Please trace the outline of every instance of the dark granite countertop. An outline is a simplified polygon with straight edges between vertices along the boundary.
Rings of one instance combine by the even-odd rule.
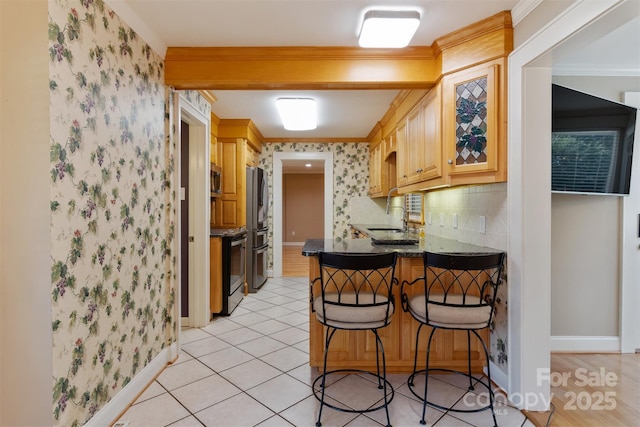
[[[242,233],[246,233],[246,227],[240,227],[238,228],[211,228],[210,231],[210,237],[221,237],[234,236]]]
[[[349,239],[340,240],[307,239],[302,249],[302,255],[307,256],[314,256],[321,251],[332,252],[355,253],[371,253],[398,252],[399,256],[404,257],[421,257],[423,251],[429,251],[439,253],[480,254],[489,253],[497,253],[502,251],[495,249],[466,243],[440,237],[427,235],[424,243],[420,244],[402,245],[395,244],[391,245],[373,244],[371,238]]]

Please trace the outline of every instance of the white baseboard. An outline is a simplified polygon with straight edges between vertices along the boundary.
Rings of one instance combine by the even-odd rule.
[[[146,366],[118,393],[101,409],[85,424],[85,426],[94,427],[99,427],[108,426],[115,422],[120,415],[126,410],[168,364],[175,358],[178,353],[178,344],[174,343],[164,349]]]
[[[489,361],[490,366],[491,370],[491,381],[500,388],[505,391],[507,395],[509,394],[508,383],[508,375],[501,370],[496,364],[491,361]],[[482,368],[485,375],[487,374],[486,368]]]
[[[283,242],[282,245],[285,246],[304,246],[305,242]]]
[[[550,352],[582,352],[586,353],[607,352],[620,352],[620,338],[616,336],[550,336]]]

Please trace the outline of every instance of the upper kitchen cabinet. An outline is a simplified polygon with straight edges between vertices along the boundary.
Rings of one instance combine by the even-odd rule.
[[[506,181],[506,89],[504,79],[505,64],[502,58],[446,76],[443,80],[443,148],[446,161],[445,169],[451,185],[474,184]]]
[[[370,146],[369,163],[369,193],[370,197],[379,197],[383,196],[383,156],[382,157],[384,144],[381,141],[374,146]]]
[[[222,169],[222,195],[216,200],[215,215],[215,225],[219,228],[234,228],[246,226],[246,166],[253,166],[258,163],[258,158],[261,147],[262,136],[251,120],[239,119],[221,119],[218,124],[217,147],[217,156]]]
[[[402,122],[398,124],[397,131],[400,135],[398,139],[398,167],[397,172],[399,185],[404,186],[442,177],[441,134],[441,90],[439,84],[427,93],[421,101],[413,108]]]

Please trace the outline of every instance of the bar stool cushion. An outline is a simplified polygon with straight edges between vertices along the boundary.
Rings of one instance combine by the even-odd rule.
[[[387,298],[379,295],[375,297],[375,305],[366,306],[361,304],[374,304],[374,296],[370,293],[361,293],[358,298],[359,306],[348,306],[356,304],[356,294],[352,293],[344,293],[340,295],[336,293],[325,293],[325,298],[328,304],[323,304],[323,298],[316,298],[313,304],[317,318],[320,322],[339,329],[372,329],[381,327],[387,324],[394,311],[394,307],[392,301],[387,314]],[[329,302],[340,303],[340,305],[329,304]]]
[[[408,308],[411,314],[420,321],[428,325],[445,328],[456,329],[475,329],[487,327],[491,316],[491,306],[486,304],[475,307],[472,306],[481,304],[480,298],[476,296],[466,296],[463,302],[463,295],[459,294],[448,294],[446,301],[446,305],[440,305],[436,303],[444,303],[444,295],[440,294],[431,294],[428,306],[428,320],[427,315],[425,301],[426,296],[423,294],[410,297],[408,301]]]

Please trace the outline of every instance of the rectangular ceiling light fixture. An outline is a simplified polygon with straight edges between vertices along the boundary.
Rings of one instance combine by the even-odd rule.
[[[284,127],[286,130],[297,131],[311,130],[317,128],[317,110],[315,100],[311,98],[277,98],[276,105]]]
[[[420,23],[420,12],[413,10],[370,10],[365,13],[359,37],[359,46],[367,48],[399,48],[406,47],[415,33]]]

